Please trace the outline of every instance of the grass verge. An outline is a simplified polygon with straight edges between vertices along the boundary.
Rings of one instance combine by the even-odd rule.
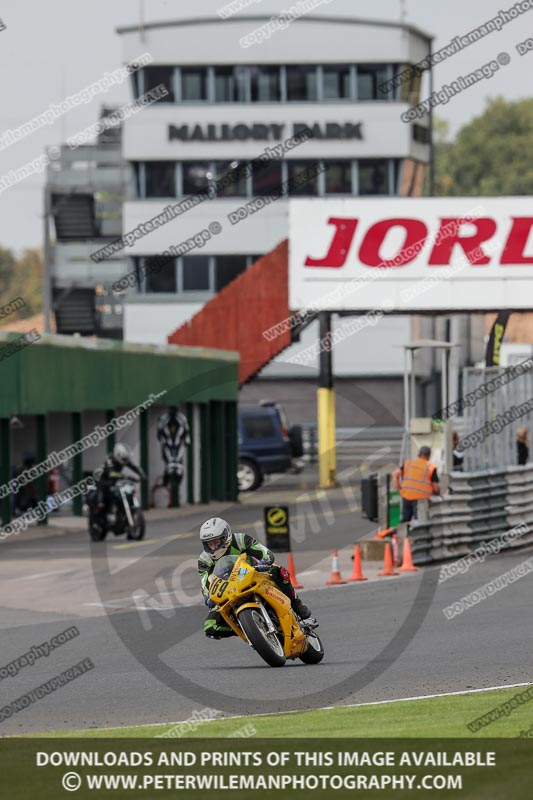
[[[47,737],[148,738],[169,732],[173,729],[175,737],[209,737],[254,736],[268,738],[293,737],[322,737],[455,738],[512,738],[521,736],[533,726],[533,705],[528,705],[533,698],[533,687],[520,687],[459,695],[409,701],[394,702],[377,705],[344,707],[283,714],[220,719],[186,725],[182,723],[127,727],[116,729],[94,729],[40,734]],[[467,725],[483,715],[487,723],[474,732]],[[515,698],[521,695],[526,698],[522,704]],[[533,728],[528,734],[533,737]]]

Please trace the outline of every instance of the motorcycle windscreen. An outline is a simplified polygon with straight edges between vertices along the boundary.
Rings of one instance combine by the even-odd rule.
[[[213,574],[217,577],[224,579],[228,579],[238,558],[241,556],[239,555],[231,555],[227,556],[224,556],[217,561]]]

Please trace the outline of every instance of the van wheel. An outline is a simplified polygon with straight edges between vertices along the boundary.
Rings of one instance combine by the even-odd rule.
[[[242,492],[255,490],[263,483],[263,475],[255,463],[248,459],[239,459],[237,472],[238,490]]]

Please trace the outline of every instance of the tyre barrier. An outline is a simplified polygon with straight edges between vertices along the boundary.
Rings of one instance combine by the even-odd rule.
[[[533,465],[507,467],[502,470],[491,470],[468,473],[451,472],[451,495],[428,505],[428,519],[412,521],[409,536],[414,565],[422,565],[462,557],[474,551],[481,543],[488,542],[509,533],[522,524],[525,530],[501,542],[500,550],[518,547],[533,543]]]

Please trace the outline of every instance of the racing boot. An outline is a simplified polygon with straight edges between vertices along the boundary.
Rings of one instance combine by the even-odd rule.
[[[307,619],[311,617],[311,613],[309,609],[295,593],[294,597],[291,601],[291,605],[293,610],[302,620]]]

